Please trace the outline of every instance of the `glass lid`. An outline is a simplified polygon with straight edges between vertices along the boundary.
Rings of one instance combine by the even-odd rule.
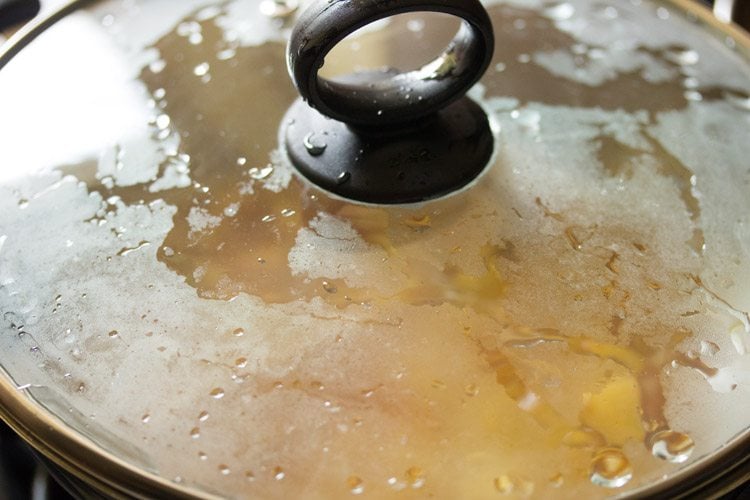
[[[53,25],[0,70],[0,396],[2,417],[65,469],[109,492],[263,498],[385,498],[606,497],[659,491],[710,475],[707,470],[750,441],[750,66],[747,35],[711,24],[708,13],[683,1],[484,1],[496,35],[490,69],[467,95],[487,113],[494,140],[492,158],[474,181],[447,195],[419,203],[384,205],[351,201],[316,187],[295,170],[283,142],[284,117],[298,96],[287,69],[286,45],[296,21],[311,2],[236,0],[129,0],[96,2]],[[414,12],[375,21],[345,39],[328,55],[322,74],[331,77],[387,66],[405,71],[421,68],[449,44],[461,20],[446,14]],[[337,160],[319,143],[314,153],[325,161]],[[422,159],[402,158],[406,169]]]

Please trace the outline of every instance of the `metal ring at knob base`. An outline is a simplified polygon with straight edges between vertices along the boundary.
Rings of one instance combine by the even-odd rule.
[[[438,112],[428,122],[410,132],[394,134],[371,134],[354,130],[344,123],[326,117],[307,105],[302,99],[298,99],[287,113],[281,133],[290,159],[299,172],[313,183],[330,192],[349,199],[378,204],[401,204],[418,202],[439,197],[459,189],[474,180],[486,167],[493,152],[494,139],[486,113],[475,103],[464,97]]]

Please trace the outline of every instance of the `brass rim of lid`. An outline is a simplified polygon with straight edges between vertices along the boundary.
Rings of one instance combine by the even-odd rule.
[[[75,431],[50,412],[27,391],[20,389],[6,370],[0,366],[0,418],[37,451],[61,469],[100,493],[112,498],[149,498],[157,493],[174,498],[221,498],[206,492],[190,488],[128,463]],[[750,421],[749,426],[726,445],[673,474],[666,480],[623,493],[615,498],[655,498],[669,492],[671,498],[717,498],[750,479]],[[12,36],[0,50],[0,69],[27,45],[48,28],[68,15],[99,0],[70,0],[56,9],[34,19]],[[694,0],[660,0],[692,16],[712,32],[731,37],[736,44],[734,49],[750,59],[750,34],[734,23],[728,24],[717,19],[707,7]]]

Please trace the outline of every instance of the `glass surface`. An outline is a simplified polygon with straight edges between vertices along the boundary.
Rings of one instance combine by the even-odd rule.
[[[515,497],[596,498],[650,485],[715,452],[750,425],[750,168],[750,71],[735,42],[713,34],[666,3],[487,1],[498,44],[491,69],[470,94],[489,112],[497,131],[496,156],[478,182],[444,199],[405,207],[364,206],[329,197],[296,176],[278,145],[279,123],[296,96],[285,66],[285,40],[294,18],[257,1],[150,1],[106,2],[67,18],[29,46],[0,73],[0,363],[20,389],[77,431],[130,463],[206,494],[240,497],[380,497],[495,498],[499,492]],[[426,62],[455,20],[415,14],[380,23],[345,41],[329,63],[331,73],[358,65],[412,68]]]

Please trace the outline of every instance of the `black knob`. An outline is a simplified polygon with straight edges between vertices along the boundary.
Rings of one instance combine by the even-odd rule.
[[[317,0],[303,13],[293,30],[287,52],[290,75],[302,97],[288,112],[283,134],[288,155],[297,169],[307,178],[325,189],[348,198],[375,203],[409,203],[436,197],[465,186],[483,170],[492,153],[493,139],[485,112],[464,95],[480,78],[490,63],[494,48],[494,36],[489,16],[478,0]],[[413,11],[441,12],[459,17],[463,21],[453,40],[437,59],[417,70],[401,73],[397,71],[360,73],[332,80],[325,79],[318,74],[326,56],[341,40],[356,30],[382,18]]]

